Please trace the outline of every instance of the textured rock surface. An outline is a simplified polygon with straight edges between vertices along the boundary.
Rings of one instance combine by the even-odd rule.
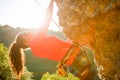
[[[55,0],[57,4],[58,8],[59,24],[63,27],[63,31],[70,39],[79,44],[84,44],[91,47],[93,49],[97,66],[100,76],[101,80],[120,80],[120,0]]]

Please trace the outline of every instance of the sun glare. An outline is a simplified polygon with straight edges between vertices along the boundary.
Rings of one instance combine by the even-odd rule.
[[[36,0],[4,0],[0,0],[0,12],[1,10],[0,17],[0,24],[4,25],[7,24],[16,28],[16,27],[29,28],[39,28],[41,23],[46,10],[49,4],[50,0],[37,0],[37,1],[41,4],[39,6],[37,2],[36,1]],[[56,3],[54,6],[53,19],[58,25],[58,18],[56,14],[57,12],[57,8]],[[58,30],[58,29],[54,23],[52,21],[49,28],[49,29]]]

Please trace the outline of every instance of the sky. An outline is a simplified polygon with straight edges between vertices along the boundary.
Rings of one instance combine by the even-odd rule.
[[[42,17],[43,17],[45,13],[45,9],[46,10],[48,5],[49,5],[50,0],[37,0],[41,5],[43,7],[41,7],[37,4],[35,0],[0,0],[0,25],[5,25],[7,24],[11,26],[17,28],[15,27],[28,28],[39,28],[42,21]],[[58,16],[56,15],[57,13],[57,7],[55,3],[54,8],[53,19],[58,25]],[[52,22],[51,22],[49,30],[50,29],[55,30],[55,31],[59,30],[56,25]]]

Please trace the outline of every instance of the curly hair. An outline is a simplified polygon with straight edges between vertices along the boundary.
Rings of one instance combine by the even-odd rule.
[[[23,33],[19,33],[16,37],[15,41],[10,45],[9,51],[9,55],[10,65],[15,75],[15,77],[19,79],[21,76],[24,70],[23,71],[24,65],[24,55],[22,50],[28,48],[29,46],[23,44],[24,38],[22,36],[28,33],[24,32],[21,32]]]

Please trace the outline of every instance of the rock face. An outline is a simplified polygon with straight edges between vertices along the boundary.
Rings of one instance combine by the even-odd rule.
[[[63,32],[74,42],[78,44],[83,44],[88,46],[91,47],[94,52],[95,60],[99,74],[100,79],[103,80],[120,80],[120,0],[55,0],[56,4],[57,2],[58,9],[59,23],[63,28]]]

